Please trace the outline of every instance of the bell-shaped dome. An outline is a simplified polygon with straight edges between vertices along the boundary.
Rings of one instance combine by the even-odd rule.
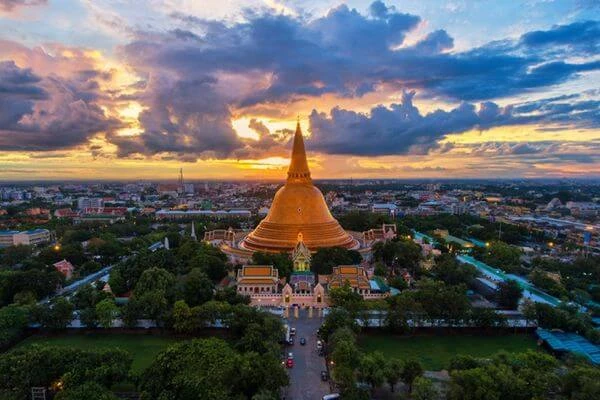
[[[298,122],[295,134],[291,160],[286,183],[275,195],[269,212],[254,231],[247,236],[240,245],[249,250],[272,252],[292,251],[297,243],[297,239],[300,233],[305,245],[312,251],[324,247],[333,247],[358,248],[358,242],[341,227],[331,214],[320,190],[313,185],[307,161],[302,133]]]

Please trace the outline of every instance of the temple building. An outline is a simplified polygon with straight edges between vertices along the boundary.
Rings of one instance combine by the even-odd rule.
[[[305,270],[310,263],[310,254],[321,248],[330,247],[341,247],[358,251],[365,260],[371,259],[371,246],[377,242],[391,239],[396,236],[396,228],[394,224],[385,224],[380,227],[363,232],[345,231],[331,214],[320,190],[313,184],[306,156],[305,145],[299,122],[295,132],[290,164],[285,184],[277,192],[265,217],[252,232],[235,229],[205,231],[204,240],[214,245],[219,246],[233,264],[243,264],[249,261],[255,251],[275,253],[284,252],[293,253],[300,242],[307,251],[301,251],[302,259],[294,260],[296,270]]]
[[[362,295],[370,294],[371,290],[371,285],[366,272],[363,267],[352,265],[341,265],[333,268],[333,271],[329,278],[328,283],[328,288],[340,288],[347,284],[349,285],[352,290]]]
[[[247,295],[258,294],[277,293],[279,281],[278,270],[269,265],[246,265],[237,271],[237,289],[238,293]]]
[[[308,165],[302,131],[298,122],[294,136],[292,154],[286,182],[276,193],[265,217],[252,232],[235,229],[205,231],[204,240],[220,248],[233,264],[243,265],[236,275],[238,293],[250,296],[253,305],[290,306],[294,305],[322,307],[327,305],[327,289],[342,286],[347,282],[356,291],[366,297],[375,298],[387,295],[385,291],[372,289],[377,287],[368,278],[364,268],[357,266],[337,266],[333,274],[316,276],[311,270],[312,253],[321,248],[340,247],[358,251],[365,260],[370,260],[372,244],[396,237],[396,224],[388,224],[363,232],[345,231],[331,214],[322,193],[313,183]],[[288,280],[279,277],[278,271],[273,266],[259,265],[247,265],[256,251],[271,253],[287,253],[291,255],[293,270]]]
[[[312,251],[325,247],[343,247],[349,249],[358,249],[360,244],[353,236],[343,230],[338,221],[334,219],[329,210],[321,191],[313,185],[307,161],[302,131],[298,122],[295,132],[291,160],[285,185],[277,191],[267,215],[259,224],[241,243],[242,248],[254,251],[271,252],[290,252],[296,247],[298,236],[302,234],[302,240],[306,247]]]

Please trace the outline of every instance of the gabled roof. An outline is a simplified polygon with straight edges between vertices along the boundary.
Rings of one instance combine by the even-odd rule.
[[[332,288],[343,287],[347,282],[352,288],[359,289],[371,289],[371,286],[365,270],[362,267],[353,265],[339,265],[341,266],[334,267],[329,279],[329,287]]]

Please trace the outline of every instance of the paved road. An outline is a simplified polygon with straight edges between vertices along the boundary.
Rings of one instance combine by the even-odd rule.
[[[329,384],[321,381],[320,375],[321,371],[325,369],[325,363],[324,358],[319,356],[316,350],[316,344],[317,340],[316,333],[322,322],[322,318],[318,318],[315,313],[313,318],[308,318],[308,311],[300,311],[299,319],[296,319],[291,315],[288,321],[291,327],[296,327],[295,345],[286,347],[286,351],[294,353],[294,359],[295,363],[294,367],[288,370],[290,377],[290,385],[285,392],[285,400],[320,400],[322,396],[329,393]],[[306,346],[301,346],[299,343],[301,336],[307,340]]]

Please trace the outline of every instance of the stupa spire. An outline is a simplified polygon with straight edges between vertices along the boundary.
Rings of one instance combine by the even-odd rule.
[[[312,182],[308,165],[304,143],[304,141],[300,125],[299,116],[298,118],[297,125],[294,137],[293,146],[290,165],[288,171],[288,175],[287,182],[296,183],[310,183]]]

